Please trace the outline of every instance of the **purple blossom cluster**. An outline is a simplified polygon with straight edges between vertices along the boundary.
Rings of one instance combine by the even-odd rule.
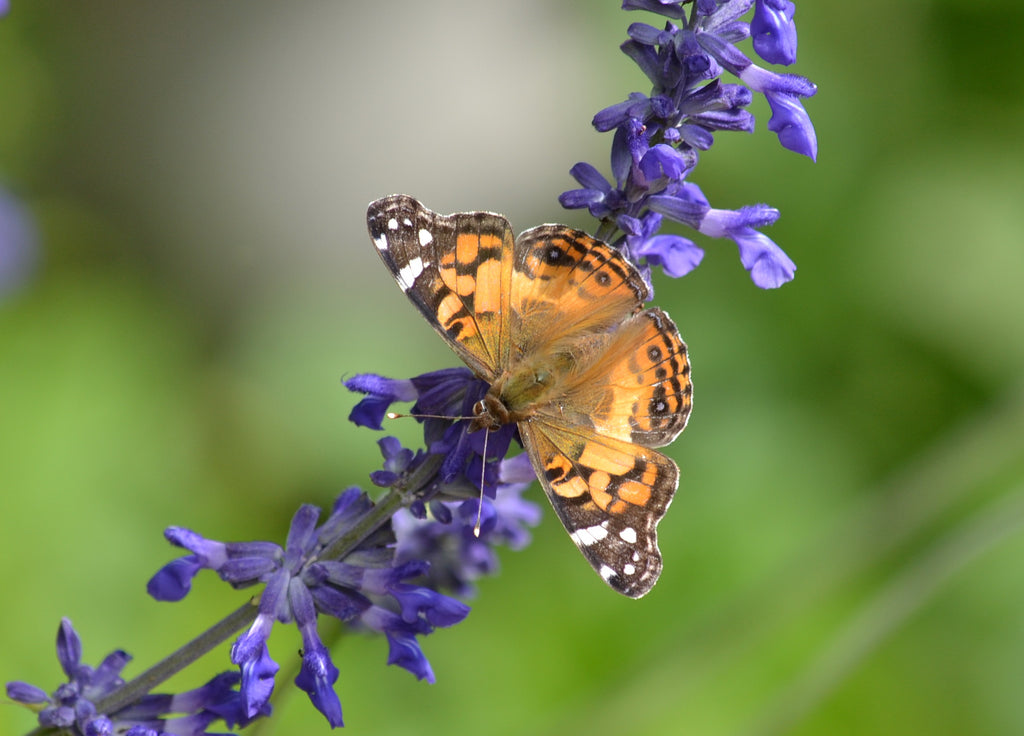
[[[569,172],[582,187],[564,192],[559,200],[566,209],[585,208],[601,222],[597,236],[621,248],[629,258],[639,263],[648,281],[650,266],[660,266],[668,276],[681,277],[700,264],[705,252],[694,241],[681,235],[661,233],[664,217],[687,226],[708,237],[732,239],[738,247],[742,264],[760,288],[775,288],[792,279],[797,266],[760,228],[776,222],[779,211],[763,204],[733,210],[713,209],[699,187],[688,179],[702,152],[712,147],[715,131],[753,131],[755,120],[747,109],[755,92],[764,94],[773,113],[767,125],[785,148],[815,159],[817,152],[816,134],[800,99],[814,95],[817,87],[804,77],[773,72],[756,65],[736,45],[752,36],[753,51],[767,63],[787,65],[795,63],[797,43],[793,3],[788,0],[687,0],[678,3],[659,0],[623,0],[625,10],[644,10],[670,18],[662,28],[636,22],[628,28],[629,39],[621,47],[653,83],[650,95],[634,92],[626,100],[598,112],[592,122],[597,131],[614,131],[611,152],[611,182],[589,163],[579,162]],[[724,71],[738,79],[741,84],[722,82]],[[740,20],[754,6],[751,22]]]
[[[498,571],[496,546],[522,549],[531,541],[528,529],[540,522],[540,508],[520,495],[537,478],[525,453],[506,458],[517,432],[514,424],[489,432],[469,432],[472,409],[487,391],[487,385],[466,368],[438,370],[402,381],[371,374],[356,375],[344,383],[351,390],[365,394],[349,416],[357,425],[380,429],[384,417],[394,402],[413,402],[410,413],[423,423],[426,451],[414,453],[390,436],[379,441],[385,460],[384,469],[370,475],[375,484],[387,487],[419,475],[422,468],[437,467],[421,475],[415,500],[392,517],[397,544],[396,556],[399,561],[420,560],[430,562],[423,583],[438,590],[449,590],[461,596],[473,595],[475,580]]]
[[[35,686],[19,681],[7,682],[6,691],[9,699],[37,711],[39,727],[61,729],[85,736],[104,736],[117,733],[126,736],[157,736],[161,734],[174,734],[178,736],[206,736],[208,727],[220,720],[229,728],[247,725],[254,717],[270,714],[266,704],[253,714],[247,714],[243,696],[238,688],[241,678],[237,672],[223,672],[199,688],[175,695],[147,694],[136,701],[109,714],[102,712],[103,700],[125,684],[120,674],[132,656],[121,650],[113,651],[95,668],[82,662],[82,643],[70,621],[65,618],[57,631],[57,658],[68,680],[50,694]]]
[[[333,727],[342,725],[341,703],[333,688],[339,673],[317,631],[318,616],[324,614],[354,626],[385,634],[389,645],[388,664],[397,664],[422,679],[433,682],[433,673],[416,637],[463,620],[470,610],[465,604],[426,587],[407,581],[424,576],[430,564],[420,559],[396,562],[393,535],[388,524],[371,530],[339,558],[328,551],[351,534],[374,507],[367,495],[355,487],[340,494],[328,518],[318,526],[320,509],[305,504],[294,514],[284,549],[271,542],[225,543],[204,538],[190,530],[172,526],[165,532],[168,540],[192,553],[166,564],[149,582],[149,593],[158,600],[175,601],[185,597],[198,570],[211,569],[235,588],[264,584],[255,621],[233,644],[230,661],[241,668],[241,687],[248,717],[254,717],[266,706],[273,691],[279,665],[270,657],[267,640],[275,622],[297,625],[303,644],[301,668],[295,682]]]

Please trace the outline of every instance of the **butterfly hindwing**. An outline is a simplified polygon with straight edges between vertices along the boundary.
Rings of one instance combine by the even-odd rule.
[[[650,308],[633,316],[607,337],[601,351],[589,365],[569,379],[559,409],[560,416],[572,416],[575,422],[591,426],[597,433],[651,447],[667,445],[684,429],[690,412],[692,391],[687,349],[670,317],[662,309]]]
[[[423,315],[467,364],[482,377],[493,380],[499,367],[507,364],[510,342],[508,338],[510,285],[514,258],[514,240],[509,222],[499,215],[481,212],[441,215],[426,208],[411,196],[396,195],[373,202],[368,209],[367,220],[369,232],[383,261],[402,289]]]
[[[648,593],[660,575],[662,560],[657,543],[657,525],[667,510],[678,484],[678,468],[671,459],[654,450],[573,427],[561,426],[539,419],[519,426],[529,455],[553,508],[579,549],[606,583],[622,594],[636,598]]]

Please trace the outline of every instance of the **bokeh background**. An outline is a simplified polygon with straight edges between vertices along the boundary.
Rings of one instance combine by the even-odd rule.
[[[796,281],[769,293],[751,285],[730,242],[708,242],[705,264],[682,281],[657,280],[657,299],[677,321],[692,353],[696,399],[690,427],[669,452],[682,466],[682,486],[660,532],[666,572],[642,602],[620,599],[600,584],[547,511],[529,549],[503,555],[501,575],[483,581],[467,622],[423,640],[439,682],[430,686],[385,663],[384,640],[347,635],[334,650],[347,729],[365,734],[999,734],[1024,733],[1024,80],[1015,68],[1024,14],[1019,2],[798,3],[799,57],[795,70],[821,87],[807,104],[821,145],[817,164],[780,149],[761,103],[756,135],[721,134],[693,176],[718,208],[767,201],[784,213],[769,233],[799,264]],[[281,539],[299,502],[323,503],[379,466],[376,434],[346,421],[354,401],[338,379],[367,370],[402,377],[454,364],[454,357],[410,308],[374,255],[363,226],[366,202],[393,191],[413,194],[438,211],[498,209],[520,229],[551,220],[591,228],[591,220],[556,205],[572,164],[586,159],[606,170],[610,138],[589,128],[592,113],[648,85],[618,48],[629,22],[659,20],[593,0],[498,2],[69,2],[15,0],[0,25],[0,566],[0,676],[53,688],[61,678],[52,647],[60,616],[72,618],[92,663],[119,646],[133,653],[132,676],[245,599],[207,575],[181,604],[158,604],[145,596],[144,581],[176,552],[160,536],[165,525],[186,525],[218,539]],[[327,725],[301,693],[283,696],[266,733],[321,733]],[[226,646],[168,686],[186,690],[227,665]],[[284,694],[299,638],[292,629],[272,638]],[[0,734],[29,731],[31,714],[11,705],[0,708]],[[397,422],[393,432],[412,442],[417,428]]]

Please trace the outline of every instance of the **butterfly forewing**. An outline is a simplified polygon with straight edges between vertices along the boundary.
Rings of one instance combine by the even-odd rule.
[[[558,225],[544,225],[523,232],[516,241],[515,271],[512,282],[511,305],[518,318],[513,321],[513,340],[521,354],[528,354],[557,342],[589,334],[605,332],[639,309],[647,296],[648,290],[638,272],[614,249],[582,232]]]
[[[507,364],[509,347],[508,330],[510,289],[514,260],[514,240],[508,221],[499,215],[481,212],[440,215],[426,208],[412,197],[396,195],[371,203],[367,215],[368,229],[382,259],[402,289],[423,315],[471,368],[485,379],[493,380],[500,368]]]

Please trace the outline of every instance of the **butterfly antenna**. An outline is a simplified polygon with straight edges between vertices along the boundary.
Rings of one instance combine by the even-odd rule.
[[[484,500],[484,491],[487,453],[487,444],[490,431],[485,429],[484,434],[481,475],[480,494],[478,505],[478,510],[473,531],[475,537],[479,538],[481,533],[482,517],[482,508]]]
[[[388,419],[409,418],[416,418],[420,419],[431,418],[435,418],[455,421],[466,420],[471,420],[475,417],[467,416],[439,415],[431,414],[419,414],[403,413],[389,412],[385,415]]]
[[[481,533],[482,521],[482,510],[484,498],[484,488],[486,467],[487,449],[489,431],[485,430],[484,438],[479,502],[478,503],[478,509],[474,526],[473,531],[475,537],[479,538]],[[388,419],[409,418],[416,418],[420,419],[431,418],[443,419],[456,421],[461,420],[471,420],[476,417],[462,416],[452,416],[428,414],[410,414],[393,412],[389,412],[385,415]]]

